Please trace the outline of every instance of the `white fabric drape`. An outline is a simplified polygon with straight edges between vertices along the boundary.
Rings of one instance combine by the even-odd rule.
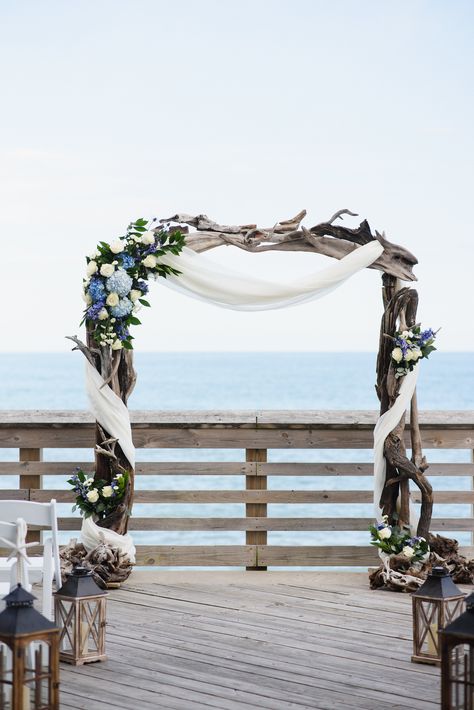
[[[410,373],[404,376],[399,393],[392,407],[379,418],[374,429],[374,510],[376,519],[380,519],[380,515],[381,511],[379,505],[380,500],[384,486],[386,474],[386,461],[384,455],[384,443],[387,436],[397,425],[403,415],[409,406],[417,383],[419,368],[418,362]],[[415,518],[412,514],[412,525],[414,525]],[[416,511],[412,510],[412,511],[416,517]]]
[[[248,276],[228,269],[185,247],[178,256],[168,254],[160,260],[180,271],[178,276],[170,275],[166,279],[160,278],[161,283],[204,301],[229,309],[252,311],[282,308],[307,302],[324,296],[341,285],[353,275],[371,264],[382,254],[383,248],[377,240],[356,249],[342,259],[319,271],[289,283],[273,282]],[[101,426],[113,437],[118,439],[121,448],[131,465],[135,466],[135,452],[132,439],[129,412],[120,398],[116,395],[90,363],[86,360],[86,387],[92,413]],[[81,540],[88,551],[104,541],[112,547],[117,547],[134,562],[135,550],[130,534],[123,536],[98,526],[90,517],[83,521]]]
[[[311,301],[330,293],[356,273],[373,263],[383,253],[383,248],[378,241],[373,241],[356,249],[345,257],[321,270],[287,283],[273,282],[239,273],[221,265],[185,247],[178,256],[168,254],[159,259],[164,263],[180,271],[180,275],[170,275],[165,279],[159,278],[160,283],[193,297],[218,306],[235,310],[254,311],[283,308]]]

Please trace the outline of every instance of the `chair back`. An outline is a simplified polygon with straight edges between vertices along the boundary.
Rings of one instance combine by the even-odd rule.
[[[49,502],[42,503],[30,501],[18,500],[0,500],[0,520],[9,523],[14,523],[18,518],[22,518],[28,526],[34,525],[51,530],[53,560],[54,574],[57,588],[61,587],[61,575],[59,554],[58,533],[56,505],[56,500],[54,498]]]
[[[25,588],[29,588],[29,583],[27,569],[27,554],[26,541],[27,525],[23,518],[17,518],[16,523],[0,522],[0,547],[5,547],[9,554],[9,558],[16,558],[13,567],[14,575],[16,578],[16,583],[21,583]]]

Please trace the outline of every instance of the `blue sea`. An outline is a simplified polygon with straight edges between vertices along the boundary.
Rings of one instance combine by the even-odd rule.
[[[229,353],[191,353],[137,353],[135,359],[139,380],[129,402],[130,409],[165,410],[322,409],[378,409],[374,386],[376,353],[293,353],[289,352]],[[83,384],[83,357],[78,353],[55,354],[0,354],[0,409],[88,409]],[[473,410],[474,406],[474,353],[435,353],[421,364],[418,391],[419,409]],[[138,532],[133,535],[137,543],[160,544],[240,544],[244,542],[244,532]],[[243,505],[204,505],[135,505],[135,515],[190,516],[245,516]],[[364,544],[368,539],[364,532],[322,533],[318,532],[269,532],[268,544]],[[241,477],[148,477],[137,481],[137,487],[174,488],[242,488],[245,484]],[[268,516],[371,516],[371,505],[269,505]],[[371,450],[270,450],[269,461],[371,461]],[[243,450],[147,450],[138,452],[138,460],[186,460],[243,461]],[[362,489],[372,487],[368,477],[326,478],[297,478],[275,477],[269,480],[269,488],[339,488]],[[456,451],[427,450],[426,454],[430,462],[470,462],[470,450]],[[436,477],[431,481],[437,489],[470,488],[472,482],[468,478]],[[471,505],[435,506],[435,515],[454,516],[471,514]],[[70,450],[45,450],[43,459],[74,462],[78,452]],[[64,478],[44,477],[44,487],[62,487],[70,470],[67,466]],[[5,449],[0,454],[0,461],[15,460],[18,451]],[[2,485],[9,488],[16,485],[16,479],[2,477]],[[470,533],[457,533],[461,543],[470,543]],[[62,505],[60,513],[69,516],[71,507]],[[79,456],[92,459],[92,452],[81,452]]]

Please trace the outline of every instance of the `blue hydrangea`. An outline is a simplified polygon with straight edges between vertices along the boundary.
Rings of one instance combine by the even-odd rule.
[[[105,304],[103,300],[99,301],[88,308],[86,315],[89,320],[97,321],[99,318],[99,314]]]
[[[121,256],[122,264],[123,268],[127,270],[128,269],[133,268],[135,265],[135,258],[127,253],[123,253]]]
[[[126,296],[130,291],[132,287],[133,279],[123,269],[119,269],[107,279],[106,283],[106,287],[109,292],[114,292],[121,296]]]
[[[121,298],[117,306],[111,308],[111,315],[117,318],[121,318],[129,315],[132,310],[133,306],[132,302],[128,298],[124,297],[125,298]]]
[[[105,285],[103,279],[95,278],[90,281],[88,292],[91,297],[93,302],[101,301],[105,299],[106,292]]]
[[[434,333],[431,329],[427,329],[420,334],[420,340],[424,345],[429,340],[434,337]]]
[[[117,336],[121,341],[126,340],[129,336],[130,335],[128,327],[124,325],[124,324],[120,322],[116,324],[115,333],[116,331]]]
[[[138,289],[143,293],[141,294],[145,294],[148,292],[149,288],[146,282],[142,280],[137,282],[137,289]]]

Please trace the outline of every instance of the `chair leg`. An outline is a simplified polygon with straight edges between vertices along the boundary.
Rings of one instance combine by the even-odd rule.
[[[46,539],[44,545],[43,570],[42,609],[43,615],[48,619],[52,620],[52,590],[53,570],[52,547],[52,543],[51,539]]]

